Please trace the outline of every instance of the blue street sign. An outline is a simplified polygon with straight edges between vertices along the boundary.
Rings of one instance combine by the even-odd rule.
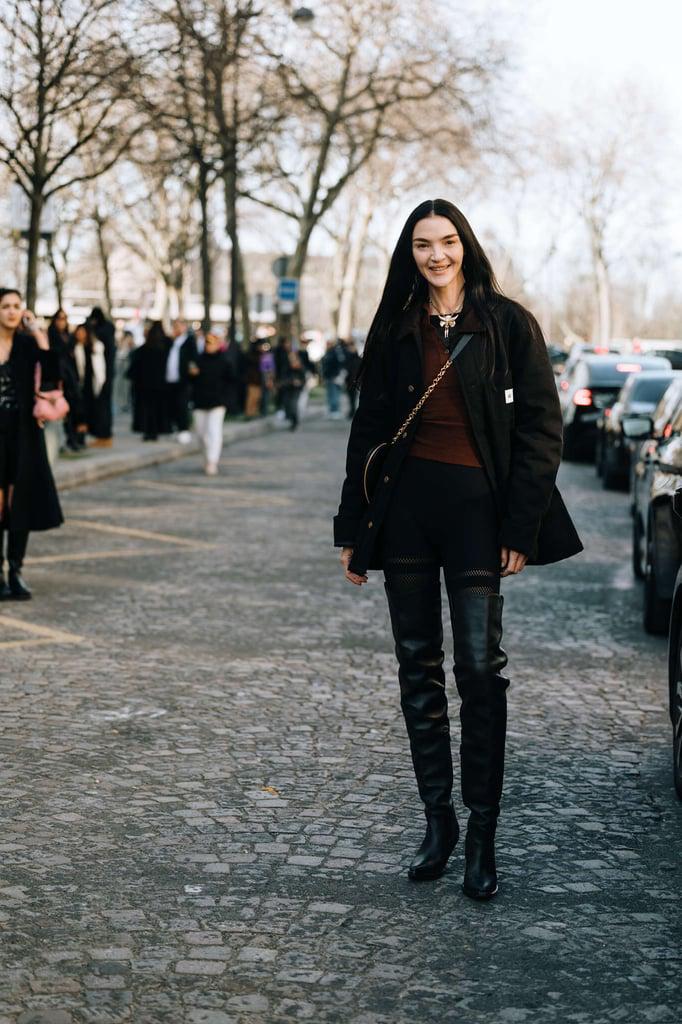
[[[281,278],[278,283],[277,293],[277,297],[280,302],[297,302],[299,291],[299,280],[294,278]]]

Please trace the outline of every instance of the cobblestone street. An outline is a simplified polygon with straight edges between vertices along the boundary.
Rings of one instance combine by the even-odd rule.
[[[0,1024],[278,1024],[285,1021],[344,1024],[644,1024],[679,1020],[682,959],[680,868],[682,809],[671,786],[665,639],[646,636],[641,627],[641,592],[630,571],[628,495],[602,491],[591,466],[564,465],[559,482],[587,548],[580,557],[503,582],[510,707],[506,779],[498,846],[500,895],[486,906],[462,895],[463,843],[459,843],[445,877],[416,887],[404,873],[424,830],[401,713],[383,586],[376,573],[362,592],[344,581],[330,539],[345,451],[346,424],[320,421],[228,448],[216,481],[203,477],[197,456],[70,491],[64,495],[65,527],[31,539],[26,575],[35,600],[0,606],[2,830],[0,834]],[[450,672],[454,750],[458,744],[456,692]]]

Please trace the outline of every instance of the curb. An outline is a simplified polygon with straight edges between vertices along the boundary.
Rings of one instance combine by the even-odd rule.
[[[106,461],[58,466],[55,476],[56,485],[60,492],[115,476],[123,475],[138,469],[171,462],[187,456],[200,454],[202,449],[200,443],[196,440],[186,445],[181,445],[177,442],[156,444],[152,450],[107,455]],[[282,430],[282,425],[271,416],[246,423],[228,423],[224,428],[224,445],[228,446],[235,443]],[[302,426],[309,420],[317,418],[322,414],[322,410],[312,409],[302,422]]]

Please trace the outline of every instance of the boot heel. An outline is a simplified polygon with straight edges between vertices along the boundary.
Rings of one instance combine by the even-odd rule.
[[[465,842],[465,852],[466,864],[464,880],[462,886],[463,893],[473,899],[481,901],[492,899],[498,893],[498,884],[495,859],[495,827],[490,825],[482,826],[470,823],[468,827]]]
[[[427,825],[425,837],[408,870],[408,876],[411,881],[435,880],[442,875],[459,838],[459,827],[454,809],[452,806],[448,812],[427,812]]]

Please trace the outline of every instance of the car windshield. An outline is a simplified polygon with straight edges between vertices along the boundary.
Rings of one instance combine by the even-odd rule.
[[[628,396],[630,402],[639,402],[648,403],[655,405],[659,400],[670,382],[670,377],[662,377],[660,378],[653,378],[635,379]]]
[[[636,360],[625,358],[619,360],[594,358],[588,362],[589,375],[591,386],[620,388],[629,374],[636,373],[642,370],[663,370],[671,368],[661,359],[640,359]]]

